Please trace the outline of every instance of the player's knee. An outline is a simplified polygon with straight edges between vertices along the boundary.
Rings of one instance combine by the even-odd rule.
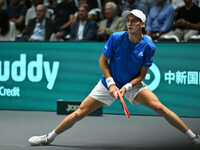
[[[163,105],[160,103],[155,103],[153,106],[153,110],[159,114],[162,115],[165,113],[165,109]]]
[[[85,117],[86,116],[86,112],[85,109],[81,108],[78,108],[73,114],[74,119],[77,121],[78,121]]]
[[[83,117],[82,112],[81,112],[77,110],[73,113],[73,117],[75,121],[78,121],[82,119]]]

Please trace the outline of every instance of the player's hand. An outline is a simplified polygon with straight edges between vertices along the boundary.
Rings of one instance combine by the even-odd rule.
[[[122,97],[124,96],[126,92],[126,88],[124,87],[122,87],[119,92]]]
[[[119,91],[119,90],[115,84],[114,84],[109,87],[109,91],[110,95],[116,99],[118,99],[117,93],[115,92]]]

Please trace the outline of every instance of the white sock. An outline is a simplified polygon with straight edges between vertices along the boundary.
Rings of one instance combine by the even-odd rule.
[[[54,130],[48,134],[48,139],[52,140],[56,139],[55,138],[58,134],[55,133],[55,130]]]
[[[185,134],[191,139],[192,139],[197,136],[189,129]]]

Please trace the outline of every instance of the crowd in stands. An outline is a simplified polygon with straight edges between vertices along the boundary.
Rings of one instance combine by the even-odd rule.
[[[143,31],[144,34],[154,41],[172,41],[177,42],[200,41],[200,0],[0,0],[0,41],[106,41],[113,32],[124,31],[126,30],[126,22],[121,16],[122,12],[134,9],[140,9],[147,15],[146,25]]]

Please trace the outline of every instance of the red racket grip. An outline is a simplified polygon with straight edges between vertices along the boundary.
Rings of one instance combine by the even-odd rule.
[[[117,93],[117,94],[122,105],[124,109],[124,112],[127,118],[130,118],[130,114],[129,113],[126,105],[123,98],[122,98],[118,92]]]

